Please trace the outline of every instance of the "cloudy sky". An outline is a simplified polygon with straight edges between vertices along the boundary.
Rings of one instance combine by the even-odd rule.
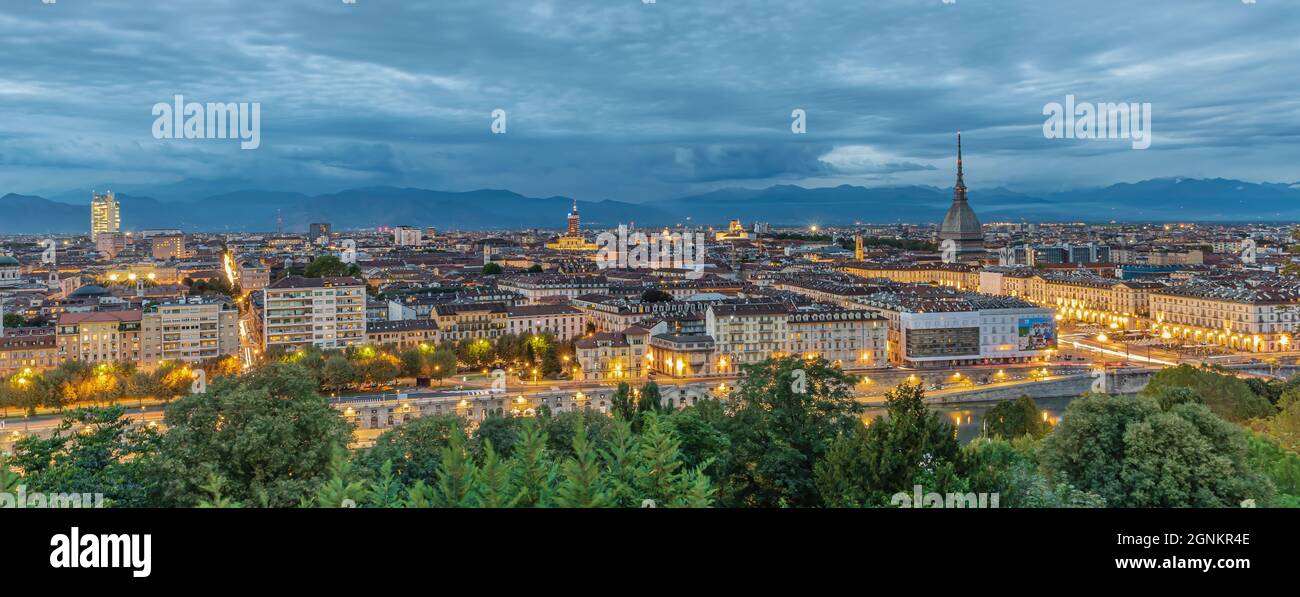
[[[1293,0],[1088,0],[746,0],[355,0],[56,0],[3,0],[0,23],[0,192],[46,193],[92,185],[166,183],[188,178],[248,180],[265,187],[321,192],[380,183],[450,190],[506,188],[530,195],[645,201],[734,186],[952,184],[953,131],[963,130],[971,188],[1002,186],[1028,191],[1055,190],[1171,176],[1224,177],[1277,182],[1300,182],[1300,3]],[[155,140],[151,108],[177,94],[198,102],[261,102],[261,148],[246,151],[224,140]],[[1087,102],[1151,102],[1155,140],[1148,150],[1133,150],[1128,140],[1044,139],[1043,106],[1071,94]],[[807,112],[807,134],[791,134],[791,111]],[[490,133],[494,109],[507,112],[507,134]]]

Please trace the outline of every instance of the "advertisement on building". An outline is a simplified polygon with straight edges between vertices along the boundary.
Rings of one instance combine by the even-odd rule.
[[[1017,327],[1018,337],[1018,348],[1023,351],[1032,350],[1042,350],[1055,349],[1057,345],[1057,333],[1054,320],[1050,317],[1019,318]]]

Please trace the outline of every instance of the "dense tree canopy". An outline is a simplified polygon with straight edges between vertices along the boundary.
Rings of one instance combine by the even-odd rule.
[[[1272,486],[1248,461],[1245,431],[1220,419],[1202,404],[1179,403],[1164,411],[1154,399],[1088,395],[1071,402],[1057,429],[1043,441],[1042,461],[1054,480],[1065,482],[1102,497],[1108,505],[1119,507],[1167,507],[1171,506],[1232,507],[1249,498],[1265,503],[1271,496]]]

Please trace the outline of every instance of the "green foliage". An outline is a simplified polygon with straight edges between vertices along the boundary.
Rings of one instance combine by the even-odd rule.
[[[1050,426],[1043,420],[1040,412],[1033,400],[1028,395],[1022,395],[1014,401],[1000,402],[986,412],[983,419],[988,436],[1011,439],[1027,435],[1039,439],[1050,431]]]
[[[588,439],[585,426],[580,423],[575,430],[572,444],[574,455],[567,458],[561,466],[561,479],[555,491],[555,504],[560,507],[573,508],[592,508],[606,506],[607,498],[604,490],[597,452]]]
[[[1292,389],[1283,394],[1278,404],[1279,411],[1271,417],[1254,421],[1252,425],[1257,431],[1261,431],[1280,444],[1283,448],[1292,452],[1300,452],[1300,389]]]
[[[948,492],[960,489],[954,476],[960,453],[954,428],[944,418],[924,407],[921,385],[903,384],[886,393],[887,415],[867,426],[859,423],[835,439],[826,457],[818,462],[815,471],[815,481],[822,500],[828,506],[851,507],[888,505],[894,493],[910,491],[914,485],[920,484],[928,491]]]
[[[493,262],[485,264],[482,268],[482,275],[497,275],[502,274],[504,270],[500,264]]]
[[[757,506],[761,507],[814,506],[822,503],[814,478],[814,465],[824,457],[837,436],[850,432],[861,425],[859,418],[865,408],[853,398],[852,388],[855,380],[822,359],[805,361],[795,358],[771,360],[743,367],[744,379],[732,396],[734,413],[727,421],[725,431],[731,439],[730,456],[722,466],[720,500],[725,506]]]
[[[671,407],[664,404],[658,384],[653,381],[649,381],[641,388],[637,408],[638,413],[657,412],[662,413],[671,411]]]
[[[484,443],[482,465],[479,469],[477,498],[479,507],[490,508],[506,508],[514,506],[517,493],[513,485],[514,471],[514,462],[502,459],[496,451],[491,441]]]
[[[133,425],[120,407],[81,409],[65,413],[58,428],[49,439],[29,435],[15,443],[9,464],[21,473],[29,492],[56,493],[103,493],[107,505],[126,507],[141,507],[151,505],[157,501],[161,479],[154,464],[159,448],[159,434],[151,427]]]
[[[724,430],[727,422],[727,416],[724,405],[716,399],[707,399],[675,412],[670,419],[672,425],[681,441],[681,456],[684,466],[689,469],[700,468],[712,478],[718,478],[723,463],[728,457],[731,445],[731,439]]]
[[[338,446],[334,446],[328,470],[328,479],[317,490],[314,499],[315,507],[332,508],[355,507],[365,498],[368,492],[365,485],[354,471],[353,465],[349,460],[345,450]],[[388,471],[391,477],[391,465]]]
[[[494,412],[480,422],[474,434],[472,444],[475,455],[480,458],[484,456],[489,445],[493,447],[502,458],[509,458],[512,454],[523,424],[523,418]]]
[[[215,473],[210,473],[207,481],[200,487],[207,495],[206,499],[201,499],[198,503],[198,508],[242,508],[242,504],[234,501],[224,495],[222,490],[225,484],[224,479]]]
[[[1267,503],[1273,488],[1248,462],[1245,432],[1213,415],[1203,404],[1181,403],[1164,412],[1154,400],[1143,398],[1136,399],[1099,395],[1084,395],[1071,403],[1054,433],[1045,438],[1041,453],[1042,462],[1054,481],[1065,482],[1102,497],[1108,505],[1120,507],[1232,507],[1249,498]]]
[[[1294,508],[1300,507],[1300,455],[1283,449],[1271,438],[1257,434],[1250,434],[1247,440],[1251,463],[1271,480],[1278,493],[1275,506]]]
[[[478,475],[477,468],[467,449],[464,434],[460,429],[454,429],[449,439],[448,444],[442,451],[442,456],[437,475],[437,483],[434,487],[431,503],[435,507],[468,507],[475,504],[474,486]]]
[[[161,443],[161,457],[171,483],[169,494],[176,505],[192,505],[198,489],[213,472],[225,478],[231,498],[242,502],[264,498],[271,506],[292,506],[327,477],[335,447],[348,444],[352,430],[339,413],[316,393],[316,384],[308,372],[295,365],[273,363],[243,378],[217,381],[205,394],[187,396],[166,409],[165,421],[169,429]]]
[[[377,438],[372,447],[357,454],[356,459],[361,469],[371,478],[378,474],[385,463],[389,463],[397,480],[406,487],[413,487],[417,481],[434,479],[440,467],[443,449],[448,446],[453,433],[464,433],[466,423],[464,419],[453,415],[432,415],[414,419],[384,433]]]
[[[530,419],[524,422],[511,465],[514,473],[513,484],[516,492],[513,502],[520,507],[545,507],[550,505],[556,478],[555,466],[551,461],[547,452],[547,435],[535,421]]]
[[[1271,415],[1274,411],[1268,400],[1256,394],[1245,381],[1233,376],[1184,364],[1177,367],[1163,369],[1153,376],[1150,382],[1142,393],[1147,396],[1158,397],[1169,388],[1188,388],[1203,398],[1210,410],[1225,420],[1237,422]]]
[[[1189,403],[1194,404],[1205,404],[1204,398],[1193,389],[1186,387],[1164,387],[1157,390],[1154,395],[1161,410],[1167,411],[1179,404]]]
[[[632,421],[638,407],[632,403],[630,386],[625,382],[620,382],[611,400],[611,414],[615,417],[625,421]]]
[[[344,264],[339,257],[331,255],[324,255],[314,259],[305,269],[303,275],[309,278],[334,277],[361,277],[361,272],[357,264]]]
[[[579,428],[583,429],[595,446],[602,447],[612,422],[610,418],[594,410],[583,409],[566,411],[543,419],[545,433],[548,439],[547,447],[557,460],[562,460],[575,455],[573,451],[573,444]]]
[[[1106,502],[1098,495],[1081,491],[1064,482],[1053,483],[1040,472],[1037,461],[1040,442],[1030,437],[1022,436],[1014,440],[978,438],[963,448],[963,474],[969,478],[971,491],[999,495],[999,507],[1051,508],[1104,507]]]

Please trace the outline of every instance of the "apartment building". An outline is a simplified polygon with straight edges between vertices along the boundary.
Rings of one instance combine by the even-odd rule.
[[[59,314],[56,326],[56,341],[57,355],[60,362],[77,360],[93,364],[127,361],[140,363],[144,352],[141,309],[114,311],[94,311]]]
[[[437,322],[431,319],[412,319],[408,320],[384,321],[372,321],[367,324],[367,343],[377,345],[389,345],[396,346],[398,350],[405,350],[423,346],[433,347],[439,345],[441,338]]]
[[[186,258],[185,238],[183,234],[160,234],[150,238],[153,259],[158,260],[166,261],[169,260],[181,260]]]
[[[328,349],[360,344],[366,342],[366,322],[365,315],[366,293],[364,280],[348,277],[308,278],[297,276],[290,276],[279,280],[263,289],[262,316],[261,320],[264,349],[305,346],[310,345]]]
[[[823,358],[845,369],[881,368],[888,366],[888,321],[880,314],[864,309],[819,308],[806,310],[798,310],[788,315],[787,324],[789,336],[787,352],[811,358]]]
[[[881,278],[900,283],[912,283],[931,284],[965,290],[976,290],[979,284],[979,270],[969,265],[937,263],[933,264],[885,264],[855,263],[841,268],[844,272],[867,278]]]
[[[632,372],[633,367],[638,366],[639,361],[634,354],[631,345],[622,333],[599,332],[575,341],[575,348],[577,353],[578,369],[575,373],[575,380],[618,380],[639,377]]]
[[[523,296],[527,304],[539,304],[549,302],[564,302],[585,294],[607,293],[611,287],[604,276],[567,275],[555,274],[532,274],[528,275],[506,277],[497,282],[498,289],[513,292]]]
[[[560,341],[567,341],[584,333],[586,320],[581,310],[568,305],[526,305],[522,306],[509,307],[507,311],[507,332],[514,335],[551,333]]]
[[[454,342],[467,339],[494,338],[506,334],[509,326],[507,307],[501,303],[467,303],[461,304],[436,305],[431,315],[439,327],[441,340]]]
[[[55,327],[20,327],[18,328],[5,328],[0,336],[0,377],[6,377],[25,370],[40,371],[56,367],[59,361],[57,353]]]
[[[1293,286],[1253,287],[1242,285],[1228,285],[1201,281],[1177,285],[1155,291],[1151,296],[1152,326],[1164,340],[1180,341],[1186,344],[1212,344],[1248,352],[1266,352],[1294,350],[1294,337],[1300,324],[1300,290]]]
[[[758,304],[723,304],[710,307],[705,316],[706,335],[710,336],[715,343],[721,372],[731,372],[741,365],[756,363],[774,356],[782,356],[788,352],[787,342],[789,337],[788,322],[789,309],[786,305],[778,303],[762,303]]]
[[[192,298],[182,301],[168,302],[144,308],[142,319],[143,341],[143,358],[141,365],[150,369],[163,361],[195,363],[224,356],[237,354],[240,349],[239,320],[240,315],[238,309],[228,301],[196,298]]]
[[[1056,309],[1062,319],[1115,325],[1120,329],[1137,329],[1144,326],[1151,312],[1151,293],[1164,287],[1160,282],[1131,281],[1097,276],[1089,273],[1057,273],[1039,274],[1024,268],[990,268],[980,273],[980,290],[985,293],[1022,298],[1038,305]]]

